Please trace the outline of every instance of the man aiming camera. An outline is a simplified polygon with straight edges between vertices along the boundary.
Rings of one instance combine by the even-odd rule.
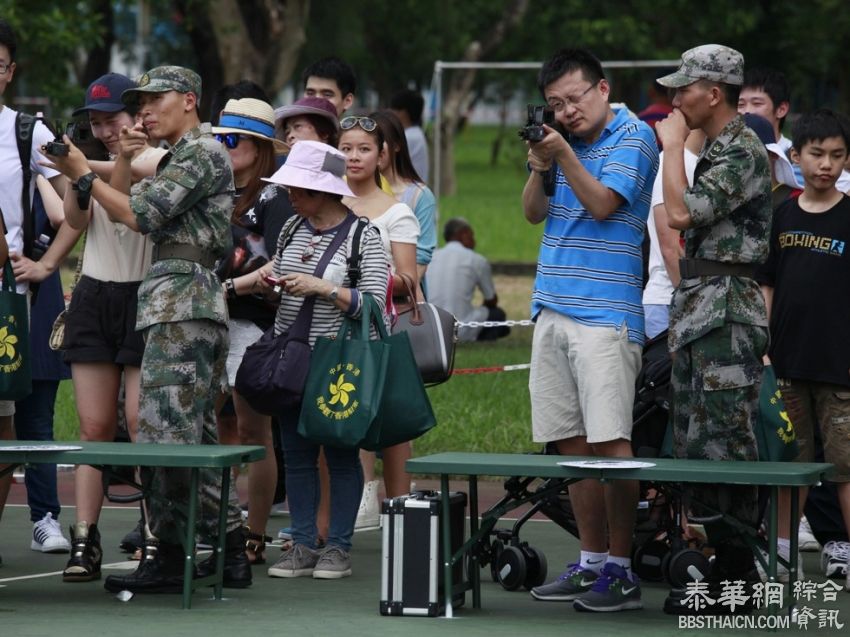
[[[630,117],[626,109],[614,111],[609,105],[610,88],[599,61],[586,50],[561,50],[542,65],[537,84],[565,135],[544,123],[545,136],[539,142],[528,142],[528,162],[531,172],[522,194],[525,217],[532,224],[545,223],[532,299],[532,317],[536,320],[529,383],[534,441],[553,444],[559,454],[631,457],[632,410],[635,380],[640,368],[644,326],[641,304],[642,282],[642,241],[658,159],[654,133],[648,125]],[[553,582],[533,589],[532,596],[542,601],[572,601],[577,610],[612,611],[641,608],[640,586],[631,571],[631,542],[638,497],[638,482],[616,481],[604,485],[588,479],[569,486],[570,499],[576,515],[581,547],[581,558]],[[542,175],[555,165],[554,195],[546,197]]]

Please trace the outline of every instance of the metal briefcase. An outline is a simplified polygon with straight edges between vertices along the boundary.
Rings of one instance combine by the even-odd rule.
[[[380,613],[384,615],[402,615],[437,616],[443,612],[444,606],[441,533],[440,528],[441,503],[439,491],[418,491],[411,494],[384,500],[382,506],[383,535]],[[452,492],[450,496],[450,516],[452,552],[459,550],[464,541],[466,493]],[[455,592],[451,601],[454,608],[465,603],[464,580],[465,564],[460,562],[454,565],[452,581]]]

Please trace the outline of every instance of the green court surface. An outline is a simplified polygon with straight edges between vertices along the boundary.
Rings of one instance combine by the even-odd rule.
[[[510,592],[491,582],[488,570],[483,571],[482,610],[471,609],[471,593],[467,593],[466,606],[456,610],[454,619],[418,617],[382,617],[378,611],[380,582],[381,536],[378,530],[356,533],[353,554],[353,576],[342,580],[269,579],[263,566],[254,567],[254,584],[249,590],[225,590],[225,600],[213,601],[211,594],[196,592],[191,610],[181,610],[179,595],[139,595],[124,603],[102,589],[102,582],[63,584],[60,574],[68,555],[46,555],[29,550],[31,527],[26,506],[8,505],[0,525],[0,637],[148,636],[210,636],[259,635],[332,636],[419,635],[508,636],[526,635],[651,636],[728,633],[746,635],[771,634],[765,629],[710,630],[678,629],[678,619],[660,611],[667,589],[662,584],[643,583],[644,610],[605,614],[577,613],[569,604],[534,601],[525,590]],[[550,579],[578,554],[578,542],[551,521],[531,521],[523,529],[522,538],[545,552],[550,566]],[[134,565],[116,548],[120,539],[136,523],[137,511],[131,508],[107,508],[101,519],[104,552],[104,576]],[[804,631],[794,625],[778,634],[824,633],[847,634],[850,617],[850,593],[839,592],[837,602],[810,602],[815,616]],[[818,626],[817,609],[837,610],[837,622],[845,625],[844,630]],[[811,582],[823,582],[818,566],[819,554],[805,553],[804,569]],[[288,525],[288,517],[272,517],[268,530]],[[61,518],[64,527],[73,517],[73,507],[64,507]],[[270,548],[268,555],[274,561],[279,550]]]

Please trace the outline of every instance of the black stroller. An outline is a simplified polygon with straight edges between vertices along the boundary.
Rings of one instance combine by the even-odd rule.
[[[533,504],[510,528],[494,528],[475,548],[480,566],[489,566],[492,578],[507,590],[530,589],[543,583],[547,575],[547,562],[543,553],[520,538],[521,529],[535,514],[541,513],[575,536],[578,532],[567,489],[569,480],[554,478],[543,480],[532,477],[514,477],[505,481],[505,496],[486,513],[485,517],[500,517],[508,511],[527,503]],[[668,580],[674,587],[690,580],[688,569],[695,566],[702,574],[708,571],[708,558],[696,547],[690,546],[683,535],[681,521],[681,496],[673,486],[642,483],[633,546],[633,569],[643,579],[650,581]],[[662,455],[668,425],[671,361],[667,346],[667,331],[646,342],[642,355],[643,366],[636,383],[636,393],[633,414],[632,448],[635,457],[650,458]],[[542,453],[557,453],[547,447]]]

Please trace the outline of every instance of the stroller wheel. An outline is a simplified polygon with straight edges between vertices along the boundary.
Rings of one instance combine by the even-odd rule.
[[[545,582],[548,570],[548,564],[544,553],[538,549],[529,545],[524,545],[523,550],[526,560],[526,576],[523,585],[529,591],[535,587],[541,585]]]
[[[696,579],[692,573],[694,567],[704,578],[708,575],[710,568],[710,563],[708,559],[702,552],[692,549],[684,549],[671,554],[668,563],[667,575],[669,583],[675,588],[685,588],[689,582],[693,582]]]
[[[514,546],[508,546],[503,549],[497,561],[498,569],[498,580],[504,589],[511,591],[517,589],[522,586],[525,581],[527,569],[526,559],[521,549]]]
[[[653,540],[635,548],[632,558],[632,567],[639,577],[648,581],[663,581],[665,570],[663,567],[665,559],[670,552],[669,546],[665,541],[657,540]]]
[[[504,545],[502,541],[497,539],[492,542],[490,550],[490,557],[489,561],[491,578],[493,582],[499,582],[499,557],[504,549]]]

